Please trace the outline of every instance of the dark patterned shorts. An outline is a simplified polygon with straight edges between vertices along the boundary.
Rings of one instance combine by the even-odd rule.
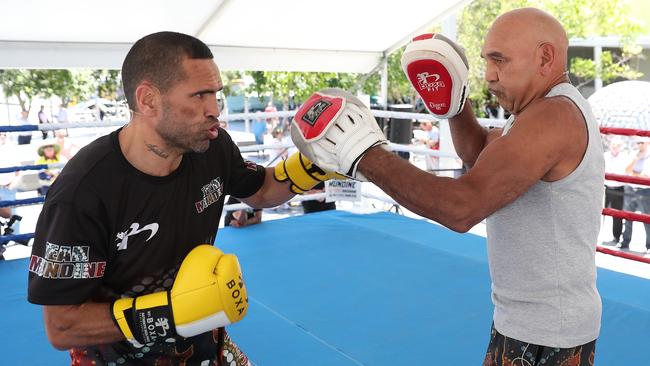
[[[232,340],[226,332],[225,333],[223,341],[221,364],[225,366],[249,366],[251,365],[247,357]]]
[[[505,336],[496,331],[492,324],[491,338],[483,364],[483,366],[593,366],[594,362],[595,346],[596,340],[583,345],[570,348],[556,348],[537,345],[516,340]]]

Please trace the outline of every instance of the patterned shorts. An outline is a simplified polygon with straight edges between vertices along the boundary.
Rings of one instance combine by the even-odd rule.
[[[232,340],[228,334],[224,332],[222,352],[221,365],[226,366],[249,366],[251,365],[247,357]]]
[[[595,345],[596,340],[583,345],[570,348],[556,348],[537,345],[524,342],[509,338],[497,332],[492,324],[491,338],[483,364],[483,366],[594,366]]]

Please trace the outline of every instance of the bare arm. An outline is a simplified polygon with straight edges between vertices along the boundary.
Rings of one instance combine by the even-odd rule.
[[[438,222],[455,231],[464,232],[497,210],[510,203],[523,194],[540,179],[557,180],[567,175],[577,167],[585,150],[587,138],[583,119],[569,100],[546,100],[528,108],[525,114],[520,115],[515,125],[506,136],[496,138],[482,150],[473,168],[465,175],[458,179],[433,176],[424,172],[383,149],[373,148],[362,158],[359,168],[362,173],[402,205],[414,212]],[[547,116],[555,116],[551,120]]]
[[[110,313],[110,303],[96,303],[88,302],[80,305],[47,305],[43,307],[45,325],[48,338],[51,344],[56,348],[61,350],[69,349],[73,347],[93,345],[110,343],[125,340],[125,338],[119,330],[111,318]]]
[[[479,125],[471,107],[471,103],[467,101],[464,106],[463,111],[459,114],[449,119],[449,123],[454,146],[457,153],[465,165],[470,167],[474,165],[484,147],[485,147],[488,134],[488,130]]]
[[[280,183],[274,177],[274,168],[266,168],[265,177],[263,185],[256,193],[249,197],[239,199],[243,202],[254,208],[274,207],[283,203],[292,198],[295,194],[290,189],[290,182],[288,181]]]
[[[635,171],[634,172],[634,167],[638,161],[643,155],[642,151],[641,153],[640,151],[632,160],[628,166],[626,168],[626,174],[636,176],[640,176],[641,174]]]
[[[638,159],[638,158],[635,157],[631,162],[626,168],[625,170],[626,174],[631,175],[633,175],[633,168],[636,163]]]

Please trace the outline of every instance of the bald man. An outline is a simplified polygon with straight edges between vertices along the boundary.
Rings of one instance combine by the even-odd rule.
[[[599,231],[604,189],[604,161],[598,126],[587,103],[567,77],[567,36],[561,24],[549,14],[532,7],[508,12],[497,18],[487,33],[481,55],[486,61],[485,78],[491,92],[511,115],[504,128],[487,130],[479,125],[469,103],[465,103],[462,112],[449,120],[455,150],[469,169],[467,174],[456,180],[427,174],[380,147],[373,147],[362,156],[358,168],[361,173],[410,210],[438,222],[455,231],[465,232],[487,218],[487,243],[494,309],[492,333],[484,365],[558,365],[570,359],[570,365],[593,365],[596,339],[600,332],[601,300],[596,287],[595,246]]]

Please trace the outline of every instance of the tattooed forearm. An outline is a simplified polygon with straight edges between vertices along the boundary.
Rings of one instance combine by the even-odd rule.
[[[147,144],[145,145],[149,148],[147,149],[160,157],[165,158],[165,159],[169,157],[169,154],[159,148],[157,145],[145,143]]]

